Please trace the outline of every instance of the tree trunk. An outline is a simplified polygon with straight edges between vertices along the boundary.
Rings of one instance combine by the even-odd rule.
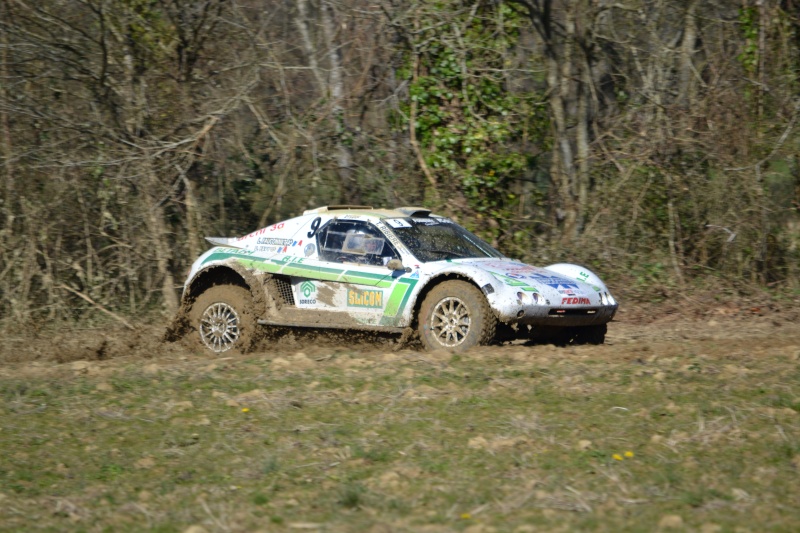
[[[335,12],[330,2],[324,2],[321,11],[323,31],[325,38],[329,62],[330,78],[329,85],[332,108],[332,114],[335,124],[336,137],[335,146],[335,154],[338,170],[337,170],[343,189],[345,202],[352,204],[361,204],[360,192],[353,168],[351,151],[347,143],[348,128],[342,104],[345,92],[344,74],[341,57],[341,50],[336,40],[335,19]]]
[[[308,24],[309,16],[307,0],[297,0],[298,13],[296,24],[300,30],[301,37],[308,61],[309,66],[313,73],[322,97],[330,101],[330,115],[333,121],[334,139],[334,147],[333,151],[337,169],[337,174],[341,183],[343,200],[347,203],[356,204],[361,203],[360,193],[353,169],[353,159],[351,150],[347,143],[348,127],[342,103],[345,96],[345,84],[340,45],[337,41],[336,14],[331,3],[323,1],[320,7],[320,19],[322,30],[322,40],[328,63],[327,73],[319,64],[316,55],[316,46]]]
[[[0,109],[0,134],[2,138],[2,149],[5,184],[4,190],[5,194],[5,199],[3,206],[5,213],[5,224],[0,233],[0,244],[4,243],[7,236],[11,237],[13,224],[15,219],[13,205],[15,197],[14,183],[15,179],[14,173],[15,171],[8,111],[4,104]],[[3,30],[0,57],[0,79],[9,81],[8,68],[8,53],[9,45],[8,34]],[[1,82],[0,87],[0,102],[8,102],[9,98],[6,82]],[[4,20],[9,20],[9,10],[6,2],[0,2],[0,13]]]
[[[680,47],[678,65],[679,75],[678,98],[678,102],[688,109],[692,109],[694,98],[694,85],[695,69],[693,63],[693,59],[697,38],[697,22],[696,18],[697,0],[692,0],[689,4],[686,11],[684,29]]]
[[[167,196],[160,194],[162,188],[154,167],[151,153],[146,153],[142,159],[146,174],[145,189],[146,204],[142,208],[146,213],[145,218],[153,253],[155,260],[165,312],[173,314],[178,310],[178,299],[175,286],[175,280],[170,269],[171,247],[168,241],[168,230],[165,223],[165,216],[163,206]]]

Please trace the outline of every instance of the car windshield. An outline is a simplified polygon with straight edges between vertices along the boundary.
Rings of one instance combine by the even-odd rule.
[[[389,219],[385,220],[405,246],[410,250],[417,259],[423,262],[428,262],[459,258],[503,258],[502,254],[475,235],[448,219],[439,217]]]

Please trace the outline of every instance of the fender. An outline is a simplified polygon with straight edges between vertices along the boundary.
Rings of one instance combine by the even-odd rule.
[[[218,279],[222,276],[232,277],[233,275],[240,277],[246,287],[250,291],[257,316],[263,316],[268,306],[268,298],[264,275],[259,272],[253,272],[237,262],[233,257],[219,261],[213,261],[204,265],[189,279],[184,287],[182,298],[182,305],[188,305],[197,295],[197,283],[207,275],[211,279]],[[211,274],[212,270],[221,270],[219,273]],[[228,274],[223,273],[227,270]]]
[[[420,288],[414,291],[408,306],[403,311],[403,319],[407,324],[411,324],[414,314],[414,310],[418,308],[419,298],[421,294],[426,294],[428,290],[440,282],[444,278],[450,276],[457,276],[465,279],[471,282],[481,290],[491,305],[497,299],[498,291],[498,282],[496,278],[489,273],[483,270],[468,266],[453,264],[428,274],[420,274]]]

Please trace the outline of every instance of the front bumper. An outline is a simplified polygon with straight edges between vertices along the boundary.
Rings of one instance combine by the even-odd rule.
[[[520,305],[513,309],[506,309],[496,314],[501,322],[511,325],[515,324],[522,325],[559,327],[600,325],[610,322],[613,318],[618,308],[618,304],[613,305],[577,306]]]

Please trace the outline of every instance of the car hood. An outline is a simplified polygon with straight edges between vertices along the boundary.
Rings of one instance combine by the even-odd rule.
[[[465,266],[477,268],[486,271],[504,284],[518,289],[539,292],[555,297],[559,295],[563,297],[576,296],[586,296],[598,292],[600,288],[576,279],[571,278],[547,269],[526,264],[508,259],[480,258],[478,259],[456,259],[451,262]]]

